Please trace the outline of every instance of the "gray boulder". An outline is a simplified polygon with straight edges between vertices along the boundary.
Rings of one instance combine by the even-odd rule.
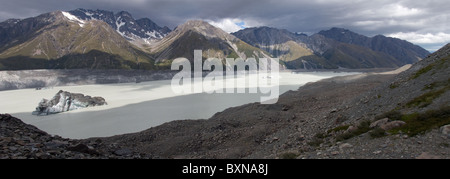
[[[449,139],[450,137],[450,125],[444,125],[446,126],[442,126],[440,129],[440,130],[444,136],[445,134]]]
[[[389,119],[387,118],[383,118],[385,119],[381,119],[376,121],[372,123],[371,123],[369,127],[372,128],[374,128],[379,127],[388,123],[389,121]]]
[[[393,121],[389,122],[380,126],[381,129],[386,130],[390,130],[396,128],[398,128],[406,124],[404,121]]]

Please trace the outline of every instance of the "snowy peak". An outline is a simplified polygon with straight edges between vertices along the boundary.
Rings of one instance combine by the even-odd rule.
[[[161,33],[161,34],[165,36],[166,35],[172,31],[166,26],[162,27],[162,28],[152,21],[150,19],[146,18],[142,18],[137,20],[136,19],[136,23],[141,27],[144,29],[157,29],[157,31]],[[160,38],[162,38],[161,36]]]
[[[159,40],[166,36],[171,30],[166,27],[161,27],[149,19],[145,18],[137,20],[134,19],[131,14],[125,11],[122,11],[115,14],[113,12],[102,10],[95,10],[77,9],[72,11],[69,11],[71,15],[75,16],[81,20],[99,20],[103,21],[107,23],[120,34],[129,41],[143,43],[151,43],[156,40]]]
[[[0,26],[0,69],[13,70],[55,68],[67,69],[74,68],[110,69],[153,69],[154,62],[151,56],[131,43],[127,40],[106,22],[92,18],[80,17],[70,12],[60,11],[56,11],[35,17],[24,19],[11,26],[11,23]]]

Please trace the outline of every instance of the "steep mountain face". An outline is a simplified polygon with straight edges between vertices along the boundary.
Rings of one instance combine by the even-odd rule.
[[[95,10],[77,9],[69,12],[71,14],[82,20],[99,20],[103,21],[107,23],[120,34],[128,40],[132,42],[137,45],[146,45],[152,43],[157,40],[161,39],[167,35],[171,30],[167,27],[161,27],[149,19],[145,18],[135,20],[129,12],[123,11],[119,12],[115,14],[113,12],[101,10]]]
[[[356,33],[346,29],[338,28],[334,28],[324,31],[320,31],[319,34],[331,39],[341,42],[360,46],[369,48],[375,51],[384,53],[393,57],[399,60],[404,64],[411,64],[416,62],[426,57],[429,53],[428,51],[418,46],[406,41],[394,38],[386,37],[382,35],[378,35],[371,38]]]
[[[106,23],[102,21],[96,20],[86,21],[78,18],[67,12],[58,11],[23,20],[2,29],[6,31],[11,29],[26,32],[24,33],[17,33],[17,36],[11,35],[9,40],[3,43],[4,50],[0,52],[0,68],[18,70],[18,69],[55,68],[91,68],[95,69],[114,68],[135,68],[152,69],[154,65],[152,58],[147,54],[126,40]],[[11,34],[15,34],[12,30]]]
[[[155,55],[156,61],[160,62],[169,61],[179,57],[184,57],[190,60],[193,60],[193,56],[194,50],[202,50],[204,58],[212,57],[222,59],[227,58],[237,58],[239,57],[245,59],[253,57],[254,58],[268,58],[270,57],[268,53],[262,50],[252,46],[218,28],[211,25],[206,22],[198,20],[192,20],[181,25],[160,41],[150,46],[149,51]]]
[[[306,45],[298,41],[299,35],[295,34],[283,29],[279,29],[267,27],[262,27],[258,28],[250,28],[239,31],[232,34],[237,37],[254,46],[262,49],[277,57],[286,62],[296,60],[304,56],[309,56],[314,55],[312,51],[306,47]]]
[[[398,67],[402,65],[400,61],[388,55],[370,50],[370,49],[355,45],[343,43],[338,43],[337,45],[330,49],[326,51],[321,55],[330,63],[336,65],[339,67],[350,68],[356,69],[357,68],[386,68]]]
[[[247,42],[253,44],[261,44],[262,46],[266,45],[275,44],[280,44],[284,43],[288,41],[295,41],[297,37],[297,35],[284,29],[279,29],[268,27],[261,27],[257,28],[253,27],[255,28],[249,28],[233,33],[236,37],[241,37],[241,39],[246,39]]]
[[[372,50],[366,47],[337,41],[320,34],[315,34],[311,36],[307,36],[303,34],[297,34],[284,30],[266,27],[244,29],[232,34],[250,44],[265,50],[284,61],[288,68],[292,68],[315,69],[319,68],[332,69],[341,67],[344,68],[363,68],[386,67],[397,67],[404,64],[400,61],[391,56],[378,52]]]
[[[268,27],[260,27],[256,28],[250,28],[244,29],[232,34],[244,41],[254,46],[264,50],[268,52],[273,56],[278,58],[283,61],[287,68],[295,69],[299,68],[304,69],[312,69],[333,68],[337,68],[337,66],[330,63],[324,58],[316,55],[315,52],[304,43],[298,39],[305,38],[305,35],[301,35],[293,33],[283,29],[279,29]]]
[[[10,19],[0,23],[0,52],[9,47],[22,43],[30,38],[32,38],[36,31],[48,25],[55,20],[53,13],[47,13],[36,17],[24,19],[23,20],[15,19]]]

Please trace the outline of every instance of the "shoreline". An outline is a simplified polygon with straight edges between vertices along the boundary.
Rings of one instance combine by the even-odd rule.
[[[36,70],[1,71],[0,72],[0,91],[4,91],[22,89],[27,89],[31,88],[38,89],[49,88],[61,86],[87,85],[94,84],[110,84],[133,83],[138,83],[150,81],[168,80],[172,79],[174,75],[178,73],[178,71],[165,70],[161,71],[131,70],[118,70],[120,69],[104,70],[76,69],[40,69]],[[333,73],[350,72],[371,73],[384,72],[394,70],[393,68],[374,68],[372,69],[314,69],[304,70],[300,69],[294,70],[280,70],[280,72],[290,72],[294,73],[311,72],[335,72]],[[205,77],[209,72],[203,72],[202,76]]]

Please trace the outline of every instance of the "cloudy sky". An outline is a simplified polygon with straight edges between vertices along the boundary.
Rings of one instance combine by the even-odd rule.
[[[322,0],[204,0],[63,0],[0,0],[0,21],[12,18],[23,18],[35,16],[44,13],[59,10],[72,10],[77,8],[110,10],[116,12],[123,10],[130,12],[136,18],[148,17],[161,26],[167,26],[172,28],[190,19],[202,19],[229,32],[233,32],[246,27],[268,26],[286,29],[293,32],[303,32],[310,34],[333,27],[346,28],[358,33],[369,36],[380,34],[393,37],[397,37],[420,45],[430,51],[434,51],[450,42],[450,3],[446,0]]]

